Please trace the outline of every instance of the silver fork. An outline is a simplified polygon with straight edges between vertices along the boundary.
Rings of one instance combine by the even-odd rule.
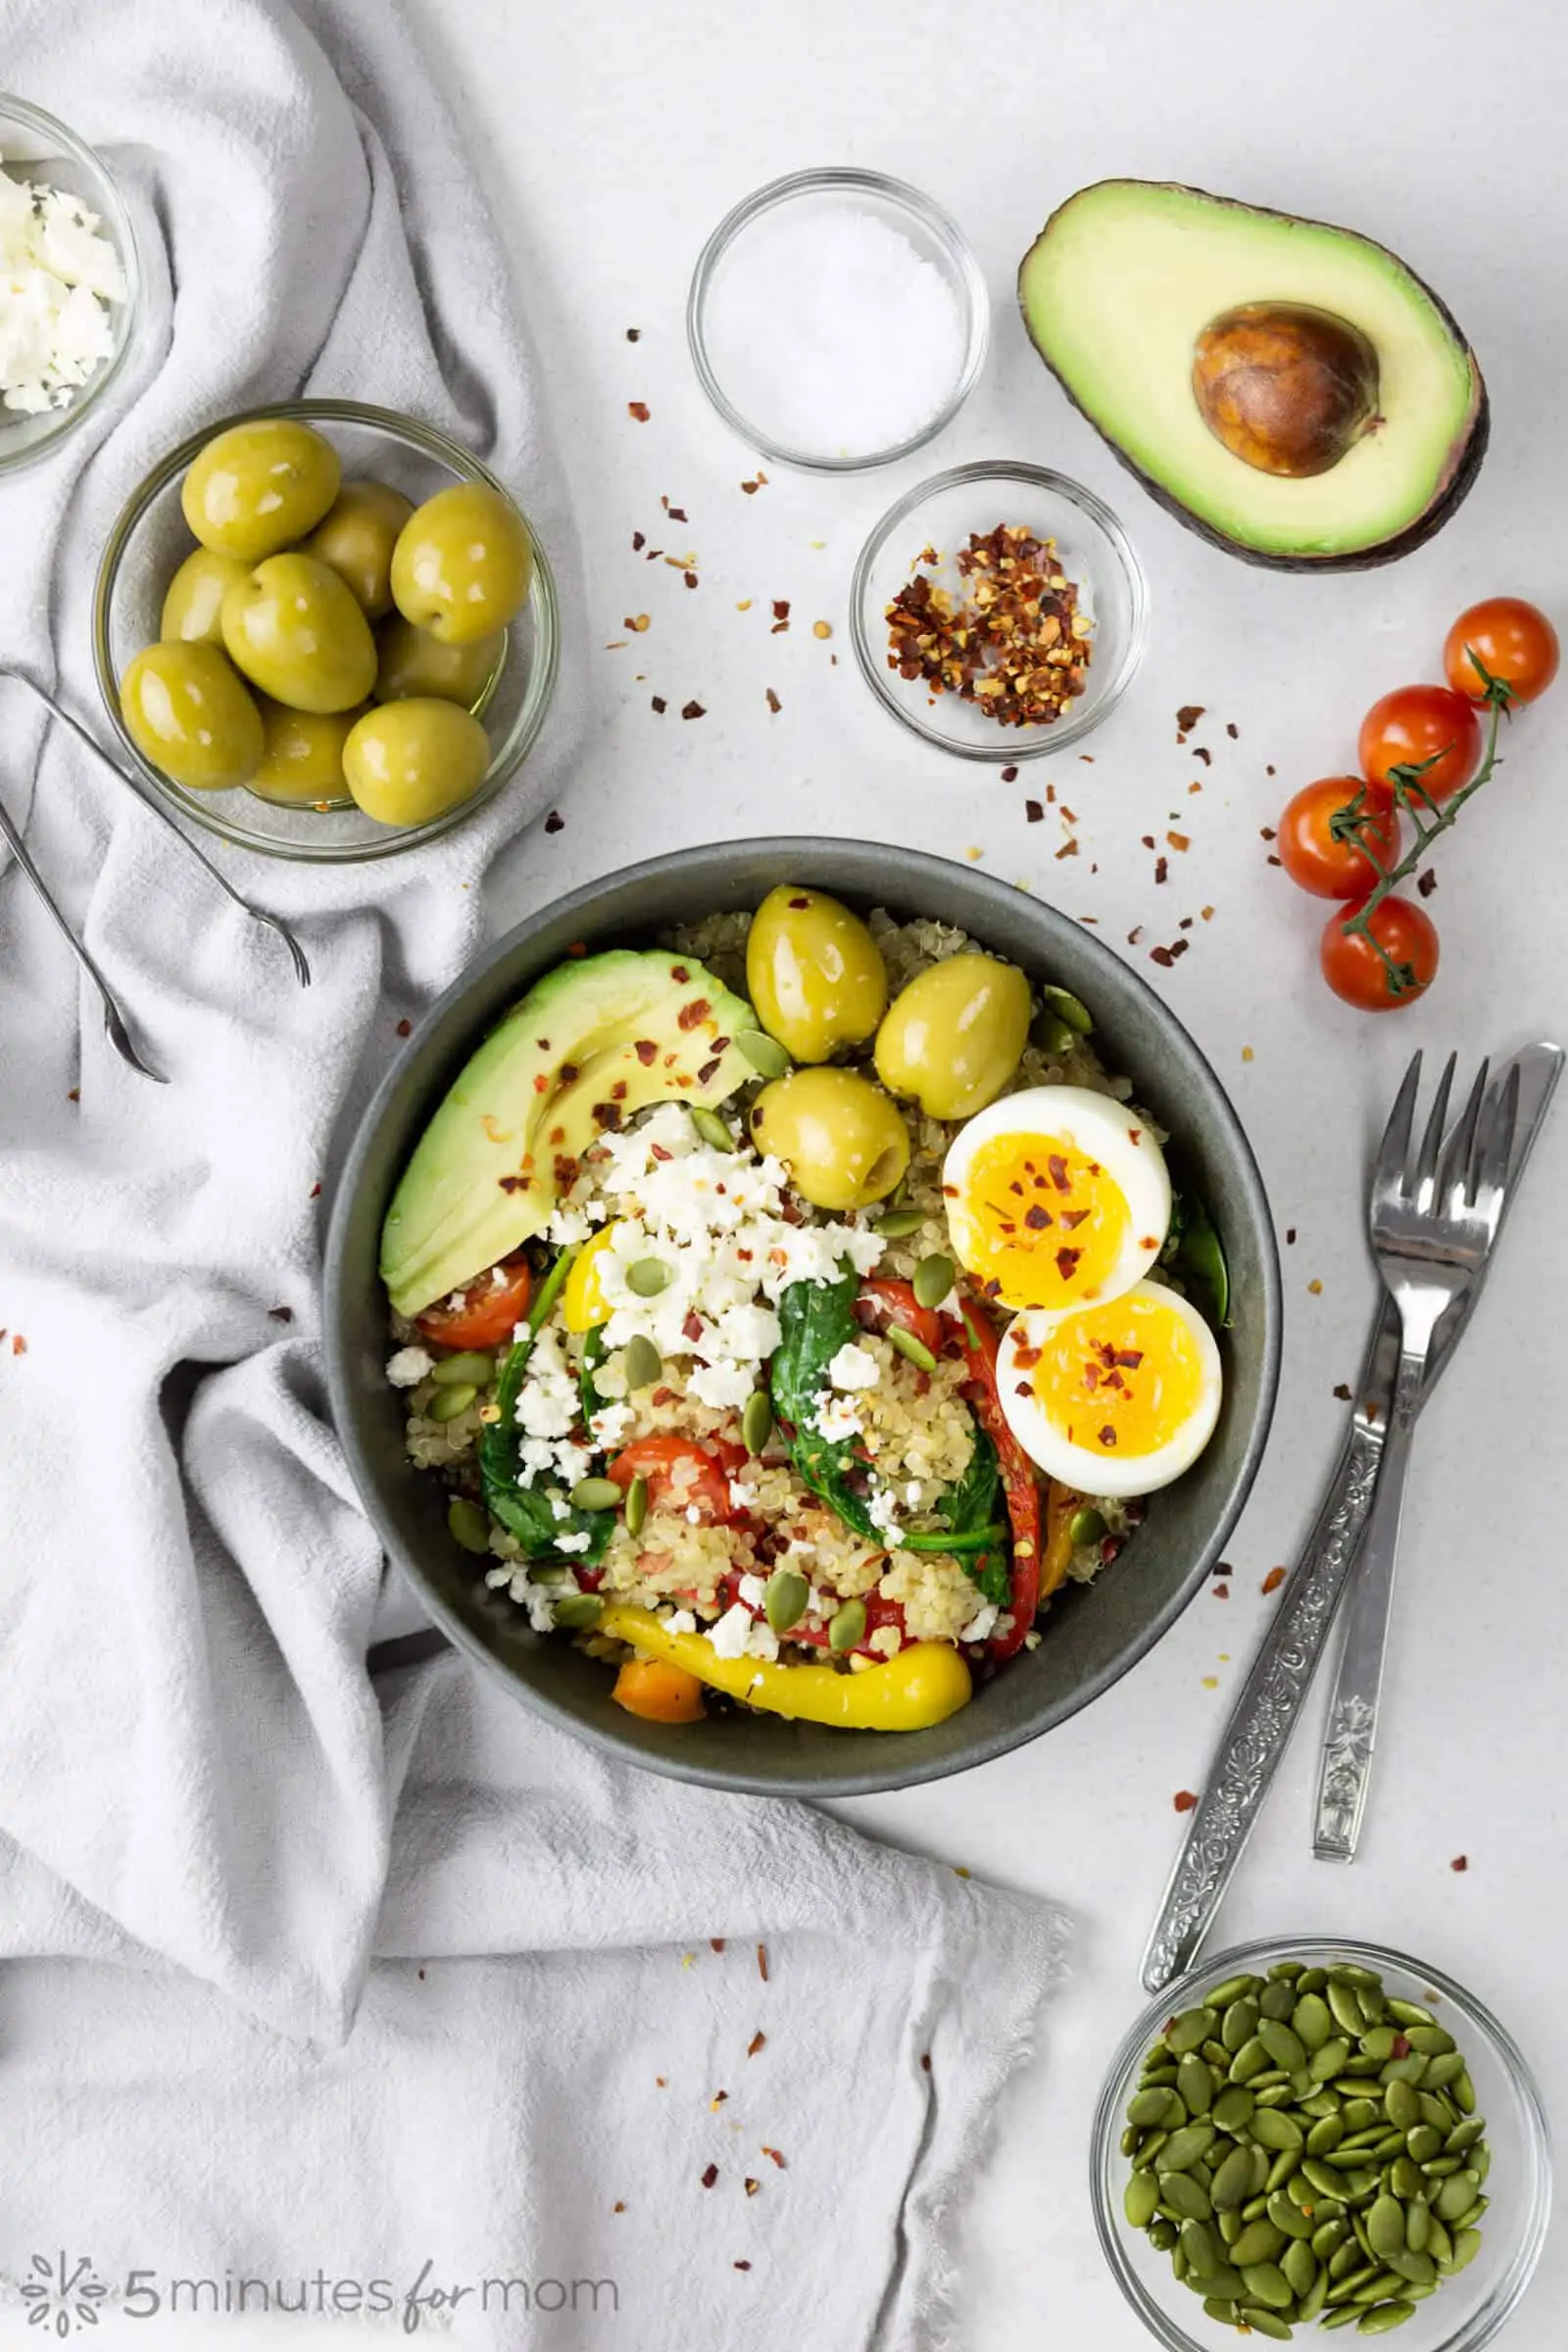
[[[1314,1851],[1319,1859],[1352,1861],[1365,1813],[1385,1665],[1406,1475],[1433,1338],[1445,1313],[1464,1300],[1484,1267],[1501,1216],[1519,1103],[1518,1068],[1489,1102],[1484,1062],[1451,1136],[1443,1143],[1456,1057],[1446,1063],[1419,1149],[1410,1151],[1422,1057],[1416,1054],[1401,1087],[1375,1169],[1370,1211],[1372,1250],[1401,1322],[1400,1351],[1383,1449],[1375,1515],[1347,1601],[1348,1622],[1330,1700],[1320,1771]]]
[[[8,843],[24,875],[28,880],[74,956],[100,996],[108,1038],[117,1054],[132,1069],[160,1084],[169,1084],[168,1078],[137,1050],[116,997],[92,956],[78,939],[40,874],[8,811],[0,804],[0,836]]]

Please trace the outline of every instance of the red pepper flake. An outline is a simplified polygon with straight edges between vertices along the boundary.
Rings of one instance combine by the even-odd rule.
[[[1212,1596],[1219,1599],[1228,1599],[1230,1595],[1230,1589],[1228,1585],[1221,1583],[1214,1586],[1212,1590]]]
[[[778,2169],[787,2169],[786,2160],[781,2151],[763,2142],[761,2152],[771,2160]]]
[[[412,1034],[413,1021],[405,1017],[399,1020],[396,1025],[396,1034],[401,1038],[406,1038]]]
[[[567,944],[566,955],[575,958],[585,957],[587,954],[587,946],[585,942],[579,941]]]
[[[555,834],[564,829],[564,820],[558,811],[552,810],[547,817],[543,828],[546,834]]]
[[[1172,962],[1188,952],[1191,943],[1184,937],[1171,945],[1170,954]]]
[[[1098,1442],[1106,1448],[1113,1448],[1118,1443],[1117,1433],[1112,1425],[1106,1424],[1102,1427],[1098,1433]],[[1116,1375],[1111,1375],[1112,1380],[1116,1382]],[[1115,1385],[1121,1385],[1118,1380]]]
[[[1179,853],[1185,853],[1190,848],[1190,837],[1175,830],[1168,830],[1165,838],[1170,848]]]
[[[1275,828],[1263,825],[1260,829],[1260,837],[1266,841],[1273,841],[1276,837]]]
[[[683,707],[680,714],[683,720],[693,720],[701,717],[706,714],[705,707],[695,699],[690,701]]]
[[[759,2192],[760,2182],[753,2177],[746,2177],[743,2183],[745,2192],[749,2198],[754,2196]]]
[[[727,2090],[719,2089],[710,2101],[710,2112],[716,2111],[718,2107],[727,2101],[728,2095]]]
[[[932,2064],[930,2052],[922,2052],[920,2058],[920,2065],[923,2071],[929,2075],[932,2070]]]
[[[1235,723],[1227,721],[1226,726],[1227,735],[1233,740],[1239,740],[1239,730]]]
[[[1265,769],[1265,774],[1270,777],[1275,776],[1276,770],[1274,764],[1266,764]]]
[[[284,1324],[292,1323],[293,1318],[293,1309],[286,1305],[279,1305],[268,1310],[269,1318]]]
[[[1285,1239],[1287,1246],[1295,1246],[1297,1239],[1297,1229],[1293,1226],[1286,1230]]]
[[[1200,918],[1206,923],[1212,919],[1215,909],[1211,904],[1200,908]]]
[[[1339,1401],[1350,1401],[1352,1393],[1348,1385],[1342,1382],[1334,1386],[1333,1395]]]
[[[74,1102],[78,1102],[80,1099],[80,1087],[68,1090],[68,1100]]]
[[[1467,1854],[1460,1854],[1452,1859],[1449,1866],[1454,1873],[1465,1873],[1469,1867]]]
[[[639,530],[634,530],[631,542],[633,552],[640,552],[647,544],[645,535]]]
[[[765,690],[765,700],[770,712],[776,714],[780,711],[782,707],[780,699],[774,690],[770,687]]]
[[[627,403],[628,414],[636,420],[642,422],[648,421],[651,414],[648,404],[642,401],[632,401]]]
[[[1423,899],[1430,897],[1437,887],[1438,878],[1435,869],[1429,867],[1418,876],[1416,885],[1419,896]]]
[[[612,2205],[612,2212],[616,2214],[620,2214],[626,2211],[625,2201],[617,2200]]]
[[[689,589],[696,589],[699,584],[699,575],[694,571],[689,569],[683,572],[684,585]]]
[[[1162,855],[1156,858],[1154,870],[1154,881],[1156,885],[1163,885],[1168,877],[1168,859]]]
[[[768,1963],[766,1947],[764,1943],[759,1943],[757,1947],[757,1957],[759,1973],[762,1982],[768,1982]]]
[[[11,1351],[14,1357],[20,1357],[26,1353],[28,1345],[24,1337],[20,1332],[13,1335],[11,1343]]]
[[[1060,1279],[1065,1283],[1072,1279],[1079,1261],[1083,1253],[1081,1250],[1064,1246],[1055,1251],[1055,1262]]]
[[[1282,859],[1276,855],[1270,855],[1266,860],[1267,864],[1278,869],[1282,866]]]
[[[748,2259],[738,2259],[733,2262],[732,2267],[741,2272],[749,2272],[753,2266]]]
[[[1076,813],[1062,802],[1060,806],[1063,820],[1074,824],[1078,821]]]
[[[323,1188],[318,1180],[312,1186],[309,1198],[314,1199],[319,1197]]]
[[[1138,944],[1143,935],[1143,926],[1139,925],[1133,928],[1127,936],[1127,943],[1130,947]]]
[[[1266,1595],[1276,1592],[1285,1583],[1287,1572],[1285,1566],[1276,1566],[1270,1570],[1262,1581],[1260,1590]]]
[[[1174,962],[1175,958],[1171,950],[1163,946],[1156,946],[1150,952],[1152,960],[1163,968],[1169,968]]]
[[[759,2054],[765,2045],[766,2036],[762,2031],[759,2030],[753,2036],[747,2047],[747,2054],[749,2058]]]
[[[743,492],[748,495],[754,495],[760,487],[765,485],[768,479],[764,471],[760,467],[755,478],[741,481],[740,486]]]
[[[651,698],[651,706],[654,711],[659,714],[663,714],[667,707],[666,699],[661,695],[656,695]]]
[[[1204,713],[1205,706],[1187,705],[1180,708],[1176,714],[1176,726],[1184,733],[1189,733]]]
[[[1027,799],[1025,803],[1026,821],[1030,823],[1037,823],[1043,820],[1044,808],[1040,801],[1033,799]]]
[[[1396,2033],[1391,2048],[1391,2057],[1395,2059],[1402,2059],[1410,2055],[1411,2046],[1406,2036],[1401,2033]]]
[[[625,339],[630,343],[635,343],[640,340],[642,330],[636,327],[632,327],[625,330]]]
[[[1191,1790],[1181,1789],[1176,1792],[1173,1800],[1174,1808],[1180,1815],[1194,1810],[1199,1800],[1197,1794]]]
[[[1202,747],[1194,747],[1193,757],[1202,761],[1206,766],[1211,765],[1211,757],[1208,751]]]
[[[1019,771],[1017,765],[1008,763],[1000,770],[1000,780],[1008,783],[1016,780]]]
[[[715,2184],[718,2178],[718,2170],[716,2163],[710,2162],[700,2177],[700,2183],[706,2188],[710,2188]]]
[[[656,2086],[662,2088],[667,2086],[667,2079],[661,2076],[656,2076]]]
[[[1059,860],[1079,855],[1079,845],[1076,839],[1069,839],[1055,854],[1055,859]]]

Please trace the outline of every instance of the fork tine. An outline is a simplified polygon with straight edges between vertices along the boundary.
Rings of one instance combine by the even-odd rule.
[[[1431,1202],[1447,1121],[1447,1110],[1457,1059],[1456,1053],[1450,1053],[1440,1079],[1408,1188],[1412,1196],[1424,1205]]]
[[[1399,1197],[1403,1189],[1414,1112],[1422,1069],[1422,1053],[1418,1050],[1410,1062],[1388,1119],[1374,1168],[1372,1195],[1374,1205],[1380,1199]]]
[[[1517,1122],[1520,1091],[1520,1072],[1516,1063],[1511,1069],[1499,1095],[1494,1101],[1480,1137],[1475,1154],[1473,1196],[1491,1192],[1500,1192],[1506,1181]]]
[[[1474,1163],[1474,1152],[1478,1124],[1486,1095],[1490,1066],[1489,1059],[1483,1058],[1462,1113],[1445,1147],[1438,1182],[1439,1197],[1456,1209],[1462,1205],[1466,1193],[1467,1180]]]

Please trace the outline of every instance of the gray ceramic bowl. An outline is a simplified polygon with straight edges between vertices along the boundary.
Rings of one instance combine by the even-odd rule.
[[[620,1758],[709,1786],[765,1793],[842,1796],[922,1783],[996,1757],[1064,1721],[1131,1667],[1171,1624],[1218,1559],[1261,1460],[1276,1390],[1282,1316],[1279,1270],[1268,1204],[1250,1146],[1220,1083],[1192,1039],[1139,976],[1075,923],[1034,898],[962,866],[895,847],[783,837],[711,846],[660,858],[582,888],[514,929],[437,1002],[381,1086],[359,1127],[338,1191],[326,1249],[324,1325],[333,1411],[361,1494],[392,1556],[451,1640],[530,1707]],[[1195,1468],[1152,1503],[1147,1521],[1109,1574],[1055,1599],[1040,1644],[979,1687],[971,1703],[936,1729],[901,1736],[839,1732],[730,1712],[682,1728],[645,1723],[614,1705],[607,1669],[564,1643],[533,1637],[514,1603],[485,1592],[474,1562],[451,1542],[440,1482],[412,1468],[403,1449],[404,1401],[384,1381],[388,1310],[376,1270],[380,1224],[401,1168],[458,1068],[496,1018],[575,943],[649,945],[661,930],[708,911],[750,908],[783,880],[825,888],[854,904],[947,919],[1027,969],[1077,992],[1095,1010],[1098,1047],[1169,1131],[1172,1167],[1204,1192],[1229,1255],[1235,1322],[1222,1337],[1227,1396],[1215,1438]]]

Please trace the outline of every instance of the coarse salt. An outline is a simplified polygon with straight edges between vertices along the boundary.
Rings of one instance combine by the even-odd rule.
[[[850,203],[797,200],[757,220],[737,234],[716,265],[707,297],[705,330],[710,367],[727,400],[743,418],[782,448],[809,456],[854,460],[897,447],[918,435],[946,404],[962,370],[965,348],[964,322],[951,283],[903,231]]]
[[[120,258],[96,216],[74,196],[0,172],[0,404],[18,414],[34,415],[67,406],[115,348],[110,306],[124,301],[127,290]]]

